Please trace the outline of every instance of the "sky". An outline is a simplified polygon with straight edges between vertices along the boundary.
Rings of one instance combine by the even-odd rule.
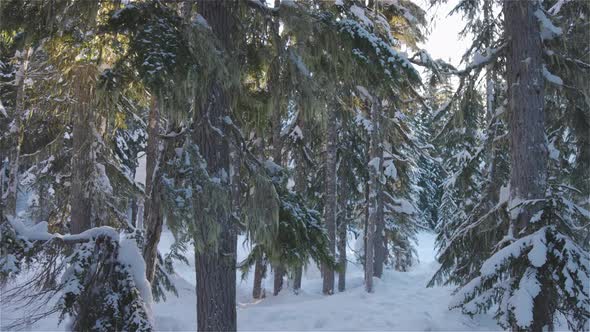
[[[434,59],[440,58],[458,67],[461,57],[469,45],[468,39],[459,39],[458,33],[460,32],[464,25],[463,21],[460,14],[455,14],[449,17],[448,14],[457,4],[460,0],[450,0],[446,3],[429,8],[429,0],[415,0],[423,9],[427,10],[428,14],[430,34],[425,44],[420,46],[429,52]],[[430,20],[434,17],[434,20]]]

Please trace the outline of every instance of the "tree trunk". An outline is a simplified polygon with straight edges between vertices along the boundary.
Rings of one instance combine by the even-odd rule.
[[[305,172],[305,156],[304,158],[305,141],[298,142],[301,146],[301,151],[296,154],[296,158],[294,186],[295,190],[304,200],[306,196],[307,182],[307,178]],[[299,266],[295,268],[294,274],[293,287],[295,294],[297,294],[301,288],[302,275],[303,271],[303,266]],[[305,132],[306,126],[303,118],[303,114],[300,114],[298,125],[303,134],[303,138],[299,139],[304,140],[307,136]]]
[[[510,117],[509,123],[511,151],[510,202],[511,208],[520,202],[544,198],[547,182],[547,164],[548,150],[546,146],[544,104],[544,84],[542,55],[543,51],[538,20],[535,15],[535,11],[540,10],[538,1],[504,1],[504,8],[506,35],[511,38],[509,51],[507,55],[507,76]],[[542,292],[534,299],[532,331],[540,331],[546,328],[553,330],[552,318],[554,313],[550,308],[548,294]],[[532,215],[542,208],[542,202],[511,210],[511,229],[514,237],[519,238],[526,229]],[[514,330],[518,328],[514,323]]]
[[[380,278],[382,277],[384,266],[387,256],[387,246],[385,234],[384,235],[385,230],[384,213],[382,185],[378,185],[376,189],[378,189],[377,198],[377,214],[376,218],[375,241],[375,251],[374,276]],[[383,154],[382,149],[379,149],[380,158],[379,169],[382,169]]]
[[[265,293],[262,286],[262,281],[265,275],[266,271],[266,264],[262,258],[258,258],[255,263],[254,278],[254,283],[252,296],[256,299],[260,299],[265,297]]]
[[[370,192],[370,180],[369,178],[365,184],[365,197],[364,216],[363,225],[364,223],[363,234],[363,245],[364,243],[363,250],[364,263],[363,266],[365,272],[367,268],[366,264],[367,250],[367,246],[369,218],[369,212],[370,198],[369,200]],[[370,146],[370,144],[366,145]],[[367,162],[368,164],[368,159]]]
[[[195,250],[195,258],[197,298],[197,323],[199,331],[236,331],[236,264],[237,226],[231,218],[231,206],[227,206],[226,213],[219,213],[215,215],[218,230],[217,247],[206,246],[204,250]],[[233,103],[231,93],[224,83],[214,80],[208,88],[209,92],[206,102],[195,113],[195,123],[198,127],[192,131],[192,136],[207,164],[207,170],[210,175],[222,179],[221,186],[229,186],[227,175],[225,181],[223,174],[228,174],[231,165],[229,143],[226,137],[222,137],[212,128],[225,128],[224,119],[228,115]],[[234,49],[236,25],[234,17],[237,1],[219,1],[199,0],[196,5],[200,13],[207,21],[213,32],[223,45],[229,62]],[[206,235],[209,231],[209,225],[199,225]],[[204,211],[194,211],[199,214]]]
[[[6,209],[5,214],[16,216],[16,208],[18,192],[19,179],[20,154],[24,136],[22,125],[22,120],[24,116],[26,92],[25,91],[25,84],[30,58],[32,54],[32,47],[23,52],[22,58],[20,62],[19,70],[17,71],[15,81],[16,81],[17,89],[16,102],[14,112],[14,123],[16,142],[12,157],[10,161],[9,171],[8,186],[5,199]]]
[[[347,241],[348,205],[348,184],[342,181],[340,187],[340,192],[338,196],[339,202],[338,223],[337,228],[338,234],[338,241],[337,245],[338,253],[338,263],[340,269],[338,273],[338,292],[344,292],[346,285],[346,274],[347,256],[346,251]]]
[[[266,297],[265,290],[262,285],[262,282],[266,275],[267,265],[266,261],[264,257],[257,257],[255,264],[253,286],[253,298],[258,299]],[[260,161],[265,160],[264,151],[264,139],[261,134],[261,136],[257,138],[255,142],[256,152]]]
[[[146,166],[144,220],[146,231],[145,241],[143,249],[143,254],[146,266],[146,275],[147,279],[150,283],[154,280],[157,262],[157,249],[163,225],[163,216],[161,206],[161,185],[159,179],[161,174],[159,172],[163,146],[160,137],[160,112],[157,97],[153,94],[148,123],[148,138],[146,156]]]
[[[74,87],[74,96],[76,101],[73,110],[72,167],[72,176],[70,197],[71,213],[71,234],[78,234],[95,226],[92,210],[92,191],[90,187],[92,183],[95,163],[95,152],[93,148],[94,136],[94,121],[92,105],[94,88],[96,77],[96,68],[92,65],[80,65],[72,69],[75,71],[73,77],[76,83]]]
[[[370,158],[369,167],[369,218],[367,228],[366,253],[365,262],[365,273],[366,291],[370,293],[373,292],[374,260],[375,256],[375,234],[379,216],[379,211],[378,204],[381,189],[380,180],[380,175],[382,167],[382,154],[380,144],[380,127],[379,118],[380,108],[379,101],[376,97],[371,104],[371,113],[372,129],[370,135],[370,148],[369,154]]]
[[[281,130],[282,125],[281,118],[281,101],[282,97],[281,84],[281,79],[280,74],[283,49],[282,42],[279,32],[279,23],[278,18],[274,18],[272,24],[272,30],[275,52],[275,58],[271,64],[269,82],[272,93],[272,113],[271,117],[272,135],[272,152],[273,160],[277,165],[282,166],[282,153]],[[277,296],[283,286],[283,278],[285,273],[285,269],[281,262],[275,262],[273,267],[274,271],[274,282],[273,295]],[[275,0],[274,5],[277,9],[280,5],[280,0]]]
[[[283,285],[283,281],[285,272],[284,268],[282,264],[275,264],[273,268],[274,270],[273,294],[276,297],[282,289]]]
[[[492,62],[486,66],[486,113],[489,120],[493,119],[494,113],[494,104],[495,86],[493,76],[493,62]],[[494,20],[493,15],[492,0],[486,0],[483,5],[484,13],[484,20],[485,24],[489,27],[492,25]],[[485,39],[485,44],[488,52],[490,52],[492,46],[493,40],[493,32],[490,27],[486,34]]]
[[[131,205],[131,224],[135,227],[137,228],[138,226],[137,220],[138,208],[137,198],[132,198]]]
[[[330,253],[335,257],[336,237],[336,219],[337,197],[336,189],[337,177],[336,173],[337,153],[337,132],[336,103],[329,106],[327,123],[326,144],[326,163],[325,196],[324,218],[328,235],[328,241]],[[334,293],[334,271],[332,267],[324,264],[322,269],[323,277],[323,294],[330,295]]]
[[[49,200],[49,196],[48,185],[44,183],[39,184],[38,197],[38,204],[36,216],[36,222],[48,221],[49,215],[49,209],[50,209],[49,205],[50,201]]]

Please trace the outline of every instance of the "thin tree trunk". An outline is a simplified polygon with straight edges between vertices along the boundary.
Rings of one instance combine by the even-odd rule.
[[[379,190],[377,194],[377,214],[376,218],[375,241],[375,251],[374,276],[380,278],[382,277],[384,266],[387,256],[387,246],[385,234],[384,211],[383,200],[382,185],[378,186]],[[382,166],[380,161],[380,168]],[[383,159],[381,156],[381,162]],[[382,151],[381,154],[382,157]]]
[[[369,200],[370,192],[370,177],[365,184],[365,197],[364,216],[363,225],[364,223],[363,234],[363,245],[364,243],[363,250],[364,263],[363,266],[365,272],[367,268],[366,264],[367,252],[368,227],[369,223],[369,212],[370,198]],[[371,144],[366,144],[369,145]],[[368,164],[368,159],[367,162]]]
[[[283,285],[283,282],[285,271],[282,264],[278,263],[280,264],[275,264],[273,267],[274,271],[273,294],[275,296],[277,296],[282,289]]]
[[[278,18],[274,18],[272,24],[272,31],[275,50],[276,55],[274,60],[271,65],[270,76],[269,81],[272,92],[272,142],[272,151],[273,161],[280,166],[282,165],[282,153],[281,130],[282,125],[281,118],[281,105],[282,93],[280,85],[281,81],[280,75],[282,56],[283,51],[282,46],[283,43],[279,34],[279,23]],[[274,271],[274,280],[273,295],[277,295],[282,290],[283,284],[283,278],[285,274],[285,269],[281,262],[275,262],[273,267]],[[280,5],[280,0],[275,0],[274,5],[277,9]]]
[[[339,270],[338,275],[338,292],[344,292],[346,285],[346,274],[347,256],[346,251],[347,241],[348,205],[348,184],[342,181],[340,186],[339,201],[338,223],[337,228],[338,234],[338,241],[337,245]]]
[[[265,275],[266,271],[266,264],[262,258],[258,258],[255,263],[254,278],[254,283],[252,296],[256,299],[260,299],[265,297],[265,293],[262,287],[262,281]]]
[[[135,227],[137,228],[138,226],[137,221],[138,207],[137,200],[136,198],[132,198],[131,205],[131,224]]]
[[[262,286],[262,282],[266,275],[267,265],[264,257],[257,257],[255,264],[254,272],[253,289],[253,298],[258,299],[263,298],[266,296],[264,288]],[[264,139],[261,134],[261,136],[257,138],[255,142],[256,152],[258,156],[259,160],[264,160]]]
[[[498,203],[500,186],[502,182],[498,180],[498,174],[496,162],[496,147],[495,138],[497,133],[498,121],[495,117],[494,105],[495,93],[495,84],[493,63],[491,63],[486,66],[486,114],[489,125],[489,136],[492,141],[491,144],[491,150],[489,163],[490,165],[488,176],[489,186],[489,197],[491,197],[491,201],[487,204],[486,211],[490,209]],[[493,1],[491,0],[486,0],[483,5],[484,11],[484,21],[489,28],[492,25],[494,20],[492,11]],[[488,51],[491,50],[493,39],[493,33],[490,28],[487,32],[485,37],[485,41]]]
[[[492,62],[486,66],[486,113],[489,120],[493,119],[494,113],[494,103],[495,87],[493,77],[493,62]],[[489,28],[493,23],[492,1],[490,0],[486,0],[483,5],[484,11],[484,21]],[[490,27],[489,29],[486,34],[485,39],[485,44],[488,52],[490,52],[492,47],[493,39],[493,30],[492,32]]]
[[[367,228],[366,255],[365,262],[365,275],[366,291],[370,293],[373,292],[374,261],[375,253],[375,235],[379,212],[378,205],[380,190],[380,171],[382,168],[382,154],[380,146],[380,129],[379,116],[380,108],[378,104],[380,102],[376,97],[371,104],[371,117],[372,125],[369,156],[370,156],[369,169],[370,180],[369,183],[369,218]]]
[[[216,247],[206,246],[204,250],[195,250],[195,258],[197,298],[197,326],[199,331],[235,331],[237,327],[236,322],[236,264],[237,226],[231,217],[231,206],[227,206],[226,213],[219,213],[215,215],[218,234]],[[231,93],[225,86],[223,82],[213,81],[208,88],[209,93],[206,101],[195,114],[195,123],[200,125],[192,131],[192,136],[207,164],[208,173],[223,180],[221,185],[228,186],[229,179],[222,174],[228,174],[231,165],[229,143],[227,137],[222,137],[212,128],[225,128],[223,119],[228,116],[233,103]],[[234,49],[236,21],[234,17],[237,1],[216,1],[200,0],[196,2],[200,13],[207,21],[213,32],[222,43],[229,62]],[[200,224],[204,235],[209,233],[208,225]],[[204,211],[194,211],[199,214]]]
[[[15,79],[17,87],[16,103],[14,113],[14,124],[16,140],[13,155],[10,162],[9,173],[8,186],[5,199],[6,205],[6,213],[10,215],[16,216],[16,208],[18,192],[19,180],[20,154],[24,137],[22,125],[22,121],[25,109],[24,105],[26,96],[25,85],[30,58],[32,54],[32,48],[30,48],[23,52],[19,68]]]
[[[544,78],[542,72],[542,45],[538,20],[535,15],[535,11],[540,10],[538,1],[504,1],[504,9],[506,32],[511,41],[507,59],[507,76],[510,117],[509,123],[511,151],[510,204],[512,208],[519,202],[544,198],[547,182],[547,162],[548,152],[545,135],[544,94]],[[532,331],[553,330],[552,320],[554,313],[550,306],[548,294],[542,292],[534,299]],[[531,217],[543,207],[541,202],[514,209],[511,215],[511,230],[514,237],[518,238],[525,232]],[[540,287],[544,289],[543,280]],[[514,330],[519,328],[514,324]]]
[[[49,213],[49,196],[48,187],[46,183],[41,183],[39,187],[38,194],[38,204],[36,216],[36,222],[48,221]]]
[[[328,235],[328,241],[330,253],[335,257],[336,237],[336,216],[337,200],[336,185],[337,177],[336,173],[337,153],[337,129],[336,106],[335,103],[329,106],[327,123],[326,144],[326,163],[325,196],[324,218]],[[335,279],[334,270],[331,266],[324,264],[322,269],[323,275],[323,294],[330,295],[334,293],[334,283]]]
[[[145,191],[146,195],[145,200],[144,220],[146,229],[145,243],[143,249],[143,254],[146,265],[146,277],[150,284],[154,280],[157,262],[157,249],[163,225],[163,216],[161,206],[161,187],[159,179],[160,175],[160,162],[162,153],[163,143],[159,137],[160,133],[160,112],[157,97],[153,94],[148,123],[148,138],[146,156],[146,184]]]
[[[95,226],[92,213],[92,191],[89,186],[92,182],[95,160],[95,153],[92,146],[94,141],[94,126],[93,109],[91,109],[93,94],[93,90],[96,78],[96,68],[92,65],[81,65],[74,68],[74,78],[77,83],[74,88],[74,96],[76,100],[73,112],[73,131],[72,146],[73,150],[72,161],[72,176],[70,197],[71,213],[71,234],[78,234]]]
[[[296,154],[296,163],[294,185],[295,190],[302,198],[306,197],[307,182],[307,178],[305,172],[305,156],[304,158],[305,141],[303,141],[307,136],[304,132],[306,128],[302,114],[300,114],[298,125],[303,134],[303,138],[300,138],[302,141],[298,143],[301,144],[301,151]],[[298,294],[301,287],[302,276],[303,270],[303,266],[299,266],[295,268],[294,274],[293,287],[295,294]]]

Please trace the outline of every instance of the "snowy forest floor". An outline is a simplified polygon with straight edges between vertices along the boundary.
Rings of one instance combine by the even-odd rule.
[[[472,319],[456,310],[452,311],[447,310],[452,290],[451,286],[427,288],[426,285],[438,267],[434,255],[434,235],[430,233],[420,233],[418,237],[418,253],[420,262],[407,272],[386,271],[382,280],[375,279],[376,283],[375,293],[369,295],[364,291],[362,266],[349,262],[347,273],[347,290],[329,297],[321,294],[322,282],[319,270],[314,266],[310,266],[303,276],[302,289],[297,296],[289,287],[276,296],[272,296],[272,270],[266,275],[265,284],[267,298],[253,302],[251,295],[252,287],[252,274],[242,281],[238,272],[238,329],[253,331],[267,330],[282,331],[309,330],[341,330],[448,331],[501,330],[489,315],[482,315]],[[169,296],[167,302],[156,304],[154,308],[157,330],[193,330],[196,325],[195,309],[196,303],[194,288],[195,280],[194,266],[183,265],[177,267],[179,297]],[[164,250],[172,240],[170,233],[165,233],[160,248]],[[247,250],[239,243],[238,259],[245,257]],[[347,256],[354,261],[354,254],[351,249]],[[193,257],[189,257],[189,261],[193,262]]]
[[[369,295],[364,291],[362,265],[349,263],[347,273],[347,291],[330,296],[321,295],[322,281],[319,270],[311,265],[304,274],[301,290],[298,295],[294,294],[287,280],[287,288],[278,296],[272,296],[272,270],[264,281],[267,297],[253,302],[251,295],[252,285],[252,274],[243,280],[238,272],[237,298],[238,304],[238,329],[246,331],[347,330],[431,331],[451,331],[500,330],[490,315],[480,315],[472,319],[456,310],[447,310],[453,287],[439,287],[427,288],[426,284],[438,267],[434,255],[434,234],[423,232],[418,235],[418,253],[420,262],[406,272],[387,270],[381,280],[375,278],[375,293]],[[194,331],[196,327],[196,311],[194,258],[191,254],[188,259],[191,264],[177,263],[175,280],[179,295],[168,294],[166,302],[156,303],[153,308],[157,331]],[[27,327],[31,331],[53,331],[66,329],[67,322],[58,326],[55,315]],[[1,326],[6,326],[13,319],[27,315],[3,304],[0,311]],[[171,233],[164,230],[159,250],[166,252],[173,241]],[[243,238],[239,239],[238,259],[245,258],[248,249],[242,245]],[[347,256],[354,261],[354,253],[351,249]]]

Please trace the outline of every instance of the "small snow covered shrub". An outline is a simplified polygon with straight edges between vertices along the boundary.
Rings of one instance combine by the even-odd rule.
[[[26,322],[19,320],[14,321],[6,328],[17,328],[23,324],[34,322],[55,313],[59,314],[60,322],[67,318],[71,329],[78,331],[151,331],[153,327],[150,311],[150,305],[152,298],[150,286],[145,277],[145,265],[132,234],[120,233],[111,227],[98,227],[76,235],[64,235],[48,233],[46,223],[40,223],[32,227],[28,227],[18,220],[4,221],[0,226],[3,246],[0,258],[0,280],[4,289],[2,301],[23,305],[26,312],[31,313]]]
[[[572,203],[559,194],[555,194],[548,199],[545,208],[532,216],[529,227],[538,229],[517,239],[506,237],[498,246],[498,250],[488,259],[482,265],[477,276],[458,290],[450,308],[461,308],[464,313],[472,315],[495,308],[497,319],[503,328],[533,329],[533,324],[539,320],[536,316],[542,314],[534,309],[545,305],[544,312],[559,313],[564,316],[570,329],[577,331],[587,330],[590,317],[590,258],[587,250],[577,244],[577,235],[568,230],[576,229],[580,222],[587,223],[587,211]],[[556,321],[553,316],[550,321]]]

